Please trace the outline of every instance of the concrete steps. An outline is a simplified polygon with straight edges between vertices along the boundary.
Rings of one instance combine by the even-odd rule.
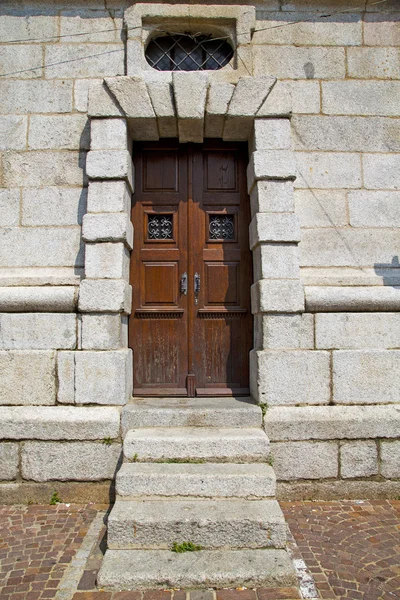
[[[116,490],[118,499],[150,498],[154,497],[187,498],[239,498],[256,499],[274,497],[276,488],[276,479],[274,471],[269,465],[261,463],[247,464],[225,463],[206,463],[202,464],[178,463],[124,463],[116,476]]]
[[[124,436],[128,430],[143,427],[221,427],[226,428],[249,427],[262,427],[262,412],[260,407],[249,398],[141,398],[135,400],[123,407],[121,421]]]
[[[210,462],[235,462],[239,463],[254,462],[265,462],[269,454],[269,441],[266,435],[260,428],[215,428],[191,427],[171,428],[141,428],[128,431],[124,443],[124,456],[127,460],[144,461],[149,462],[178,460],[187,461],[194,460]]]
[[[238,550],[225,550],[207,550],[179,554],[166,550],[107,550],[98,577],[98,586],[107,590],[125,589],[168,588],[233,588],[241,586],[246,587],[289,587],[297,584],[296,575],[291,561],[285,550],[264,549]]]
[[[286,544],[286,523],[280,508],[276,500],[249,501],[243,500],[208,500],[182,501],[180,500],[117,501],[108,519],[108,547],[112,549],[163,549],[170,550],[174,542],[181,543],[188,540],[206,550],[224,548],[236,549],[247,548],[284,548]]]

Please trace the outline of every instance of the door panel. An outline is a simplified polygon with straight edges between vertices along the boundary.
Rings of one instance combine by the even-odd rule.
[[[131,281],[133,288],[133,309],[129,324],[129,344],[134,354],[134,395],[248,395],[249,357],[252,341],[252,317],[250,307],[251,261],[248,238],[248,229],[250,218],[245,176],[247,158],[245,145],[209,141],[202,146],[193,144],[179,145],[174,139],[158,143],[135,144],[136,191],[133,199],[132,218],[135,230],[135,247],[131,262]],[[187,294],[182,288],[182,275],[187,275]],[[199,288],[196,294],[196,281]]]

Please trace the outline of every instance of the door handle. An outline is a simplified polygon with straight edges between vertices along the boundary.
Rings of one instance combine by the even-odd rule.
[[[180,286],[180,290],[183,295],[187,295],[188,287],[187,274],[188,273],[184,272],[181,277]]]
[[[198,297],[200,290],[200,275],[196,272],[194,276],[194,289],[195,305],[199,304],[198,303]]]

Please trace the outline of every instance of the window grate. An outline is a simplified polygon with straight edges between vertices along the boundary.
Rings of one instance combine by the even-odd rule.
[[[145,53],[147,62],[155,69],[162,71],[184,71],[217,70],[222,68],[229,63],[233,55],[233,50],[226,39],[213,39],[209,36],[201,35],[192,35],[188,33],[168,35],[155,38],[149,44]]]

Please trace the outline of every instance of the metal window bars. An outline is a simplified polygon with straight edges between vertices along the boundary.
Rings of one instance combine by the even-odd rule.
[[[229,63],[233,55],[233,49],[226,39],[212,39],[210,35],[183,33],[181,34],[169,34],[155,38],[148,44],[145,54],[147,62],[155,69],[162,71],[185,71],[216,70],[220,69]]]

